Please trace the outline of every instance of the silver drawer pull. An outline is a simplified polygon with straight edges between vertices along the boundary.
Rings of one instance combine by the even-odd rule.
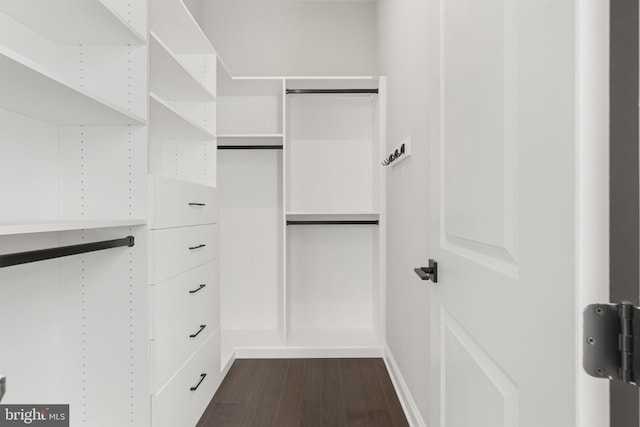
[[[194,334],[189,335],[190,338],[194,338],[198,336],[206,327],[206,325],[200,325],[200,329]]]
[[[196,293],[205,287],[206,287],[206,284],[200,284],[198,288],[194,290],[190,290],[189,292],[190,294],[194,294]]]
[[[200,380],[196,386],[190,388],[191,391],[193,391],[197,390],[200,385],[203,381],[207,375],[206,373],[202,373],[201,375],[201,379]]]
[[[193,250],[205,247],[207,245],[205,244],[201,244],[196,246],[190,247],[189,246],[189,250]]]

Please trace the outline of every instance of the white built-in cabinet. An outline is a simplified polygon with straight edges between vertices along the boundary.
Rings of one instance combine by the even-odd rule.
[[[151,325],[150,337],[151,351],[152,426],[159,427],[195,426],[221,382],[220,355],[220,309],[218,195],[216,189],[216,143],[215,139],[216,75],[217,56],[214,49],[182,0],[150,0],[150,52],[149,197],[149,270]]]
[[[121,0],[0,0],[0,181],[0,255],[130,237],[134,237],[132,245],[0,268],[0,374],[7,376],[7,390],[2,403],[70,404],[71,426],[194,426],[220,383],[220,318],[218,264],[219,245],[215,128],[216,53],[182,0],[125,1]]]
[[[134,245],[0,268],[0,373],[7,376],[7,391],[2,403],[41,404],[70,404],[71,426],[150,426],[147,260],[147,61],[147,3],[115,0],[0,1],[0,7],[0,255],[134,236]]]
[[[222,331],[222,361],[229,361],[237,357],[350,357],[381,356],[383,343],[384,245],[384,184],[381,164],[385,119],[385,78],[363,77],[323,78],[285,77],[279,78],[231,77],[222,65],[218,74],[217,126],[218,130],[218,185],[220,196],[221,257]],[[378,93],[351,93],[293,94],[294,89],[378,89]]]

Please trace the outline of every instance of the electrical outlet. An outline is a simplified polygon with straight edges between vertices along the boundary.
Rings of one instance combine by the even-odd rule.
[[[385,166],[390,165],[392,166],[397,164],[403,160],[411,155],[411,138],[407,137],[394,148],[386,157],[382,163]]]

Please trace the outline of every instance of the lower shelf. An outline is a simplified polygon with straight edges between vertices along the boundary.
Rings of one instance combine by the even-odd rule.
[[[146,225],[146,219],[138,218],[129,219],[79,220],[21,221],[0,221],[0,235],[7,235],[24,234],[48,232],[56,232],[82,230],[104,228],[109,228]]]

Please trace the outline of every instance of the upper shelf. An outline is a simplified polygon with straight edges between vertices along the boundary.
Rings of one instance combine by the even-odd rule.
[[[47,122],[63,125],[108,125],[127,124],[140,125],[145,124],[145,120],[130,112],[67,82],[47,69],[0,45],[0,107],[17,113]]]
[[[162,139],[169,140],[180,140],[184,141],[191,140],[196,140],[198,141],[215,139],[215,135],[211,132],[177,111],[155,94],[151,92],[150,97],[150,133]]]
[[[150,1],[150,26],[152,31],[159,36],[171,51],[177,54],[216,54],[215,50],[206,36],[182,0]]]
[[[159,38],[154,32],[150,32],[150,84],[151,90],[165,100],[178,101],[214,101],[215,97],[211,91],[202,83],[198,81]]]
[[[281,96],[283,92],[283,78],[258,77],[232,77],[222,59],[218,58],[217,87],[218,96]]]
[[[59,45],[75,45],[79,44],[94,45],[122,45],[126,44],[141,45],[145,44],[145,37],[121,17],[106,3],[100,0],[20,0],[0,0],[0,10],[35,31]]]
[[[296,77],[286,76],[286,88],[289,89],[369,89],[375,89],[379,87],[379,78],[374,76],[338,76],[316,77],[312,76],[306,77]]]

